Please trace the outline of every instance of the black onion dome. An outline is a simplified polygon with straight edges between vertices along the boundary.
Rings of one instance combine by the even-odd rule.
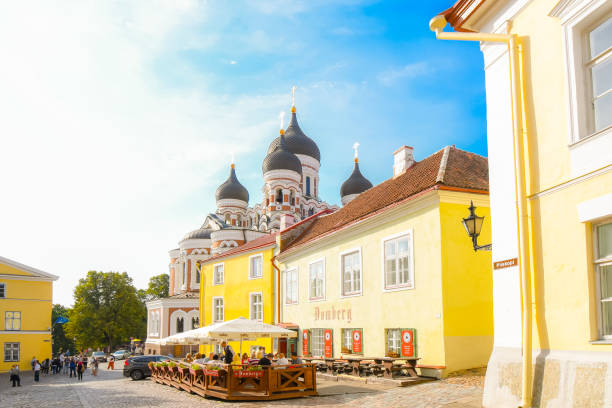
[[[198,229],[188,233],[184,236],[183,240],[194,239],[209,239],[211,236],[211,230],[205,229]]]
[[[269,171],[274,170],[292,170],[302,175],[302,168],[300,160],[295,154],[288,150],[285,137],[281,134],[279,138],[279,143],[273,151],[267,154],[262,165],[262,170],[264,174]]]
[[[354,194],[359,194],[367,190],[373,186],[371,182],[364,177],[360,171],[359,166],[357,162],[355,162],[354,169],[351,175],[342,185],[340,191],[341,197],[342,197]]]
[[[235,199],[243,201],[248,203],[249,198],[249,194],[247,190],[237,179],[234,167],[232,164],[230,175],[226,181],[217,188],[216,193],[216,200],[229,199]]]
[[[294,154],[300,154],[312,157],[313,158],[320,162],[320,152],[318,147],[314,141],[304,134],[299,126],[295,112],[292,112],[292,117],[290,123],[285,132],[285,138],[288,149]],[[276,149],[280,142],[280,137],[273,140],[268,149],[268,154]]]

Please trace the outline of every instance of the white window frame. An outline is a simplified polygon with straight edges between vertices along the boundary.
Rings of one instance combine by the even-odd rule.
[[[20,331],[21,329],[21,311],[5,311],[4,315],[5,319],[4,328],[5,331]],[[9,314],[11,314],[10,321],[11,321],[10,328],[8,324],[9,320]],[[15,329],[15,322],[17,322],[17,326]],[[15,314],[18,314],[18,318],[15,317]]]
[[[225,320],[224,307],[224,297],[222,296],[213,296],[212,299],[212,317],[213,323],[226,321]],[[221,320],[218,320],[216,314],[216,307],[215,303],[217,299],[218,300],[220,299],[223,303],[222,311],[222,315],[223,315]]]
[[[253,255],[249,256],[249,272],[248,279],[250,280],[259,279],[263,279],[263,254],[255,254],[257,255]],[[259,258],[261,261],[261,268],[260,275],[258,276],[254,276],[253,273],[253,267],[252,260]]]
[[[213,264],[212,270],[213,272],[213,283],[212,281],[213,286],[222,285],[224,284],[224,274],[225,266],[224,262],[221,263]],[[221,276],[221,280],[219,283],[217,280],[217,273],[216,269],[221,266],[223,270]]]
[[[340,278],[340,298],[346,298],[359,296],[363,296],[363,281],[364,277],[363,262],[362,252],[361,247],[357,247],[349,250],[344,251],[339,254]],[[359,257],[360,263],[360,286],[358,291],[352,292],[348,294],[344,294],[344,280],[343,261],[343,257],[350,254],[354,253],[357,252]]]
[[[252,320],[262,321],[263,323],[264,317],[264,316],[263,293],[261,292],[250,292],[249,295],[249,319]],[[261,303],[261,317],[257,319],[257,316],[253,316],[253,297],[258,295],[259,297],[260,295]]]
[[[285,281],[284,305],[295,305],[299,303],[299,274],[298,269],[294,267],[295,268],[290,268],[285,270]],[[295,301],[289,301],[288,293],[289,293],[288,287],[289,279],[289,274],[293,274],[294,272],[296,276],[295,279],[296,284],[295,287]]]
[[[381,243],[381,251],[382,291],[385,292],[392,292],[406,290],[411,290],[415,288],[415,277],[414,268],[415,264],[414,259],[414,237],[413,230],[409,229],[399,233],[382,238]],[[410,260],[409,264],[410,270],[410,277],[411,285],[398,285],[391,287],[387,287],[386,282],[386,268],[385,249],[385,245],[388,241],[397,240],[408,235],[410,241],[409,246],[409,252]]]
[[[565,58],[566,81],[568,88],[568,116],[569,144],[571,163],[571,177],[578,177],[610,164],[609,152],[612,148],[612,126],[594,132],[594,113],[592,107],[592,80],[586,64],[589,53],[588,34],[606,14],[612,10],[612,3],[605,0],[589,0],[580,2],[561,2],[549,15],[560,18],[563,31],[563,42]]]
[[[7,289],[6,287],[6,283],[2,282],[1,284],[0,282],[0,286],[2,289],[2,296],[0,296],[0,298],[6,298],[6,293]]]
[[[3,352],[3,361],[6,362],[19,362],[20,360],[20,342],[6,342],[4,343]],[[6,359],[7,344],[8,345],[14,345],[16,344],[17,346],[17,354],[16,359],[13,355],[11,359]]]
[[[600,267],[612,265],[612,257],[609,256],[605,258],[599,258],[598,251],[598,243],[597,228],[600,226],[612,223],[612,218],[607,219],[593,224],[593,249],[594,269],[596,276],[596,291],[598,322],[598,327],[599,339],[606,340],[612,340],[612,332],[606,335],[604,332],[603,316],[603,312],[601,304],[604,300],[601,297],[601,278]]]
[[[321,328],[311,328],[310,331],[310,349],[309,349],[311,356],[316,357],[324,357],[325,353],[325,330],[327,329]],[[320,337],[321,343],[320,354],[315,354],[315,339]],[[320,334],[315,335],[315,331]]]
[[[320,258],[315,260],[314,260],[308,264],[308,281],[309,301],[312,302],[326,301],[326,265],[325,258]],[[312,279],[311,270],[311,266],[318,263],[322,263],[322,296],[318,297],[314,297],[312,291],[312,285],[311,283]]]
[[[563,27],[566,64],[566,77],[568,82],[569,96],[570,128],[570,145],[593,137],[601,133],[610,133],[612,129],[607,128],[594,133],[593,117],[589,108],[592,94],[590,77],[585,66],[588,50],[587,34],[601,22],[601,18],[612,10],[612,5],[605,0],[590,0],[587,5],[569,10],[560,16]]]
[[[398,333],[397,339],[395,339],[397,343],[397,352],[400,357],[402,355],[401,351],[402,345],[402,329],[394,328],[388,328],[387,330],[386,328],[385,345],[385,354],[386,354],[391,351],[392,351],[390,347],[390,340],[391,338],[390,333],[393,331]],[[395,348],[393,351],[395,352]]]

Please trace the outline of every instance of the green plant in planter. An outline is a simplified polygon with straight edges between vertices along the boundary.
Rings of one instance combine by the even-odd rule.
[[[167,363],[167,366],[171,368],[176,367],[176,363],[171,361],[172,362]]]
[[[197,364],[191,364],[191,369],[196,370],[200,370],[203,368]]]

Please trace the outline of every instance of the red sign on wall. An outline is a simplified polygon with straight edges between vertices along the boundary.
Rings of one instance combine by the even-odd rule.
[[[361,353],[362,351],[362,338],[361,331],[359,330],[354,330],[352,333],[352,349],[353,353]]]
[[[308,356],[309,354],[309,332],[305,330],[304,332],[303,330],[303,337],[302,341],[303,345],[303,354],[304,356]]]
[[[324,333],[324,356],[327,358],[332,358],[332,331],[330,330],[325,330]]]
[[[402,346],[401,348],[403,357],[414,357],[414,338],[412,330],[403,330],[401,334],[402,336]]]

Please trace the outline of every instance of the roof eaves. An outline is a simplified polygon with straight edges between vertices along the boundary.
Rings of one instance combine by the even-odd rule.
[[[59,279],[59,276],[54,275],[44,271],[37,269],[7,258],[0,256],[0,262],[21,270],[34,274],[40,275],[41,277],[50,279],[54,281]]]

